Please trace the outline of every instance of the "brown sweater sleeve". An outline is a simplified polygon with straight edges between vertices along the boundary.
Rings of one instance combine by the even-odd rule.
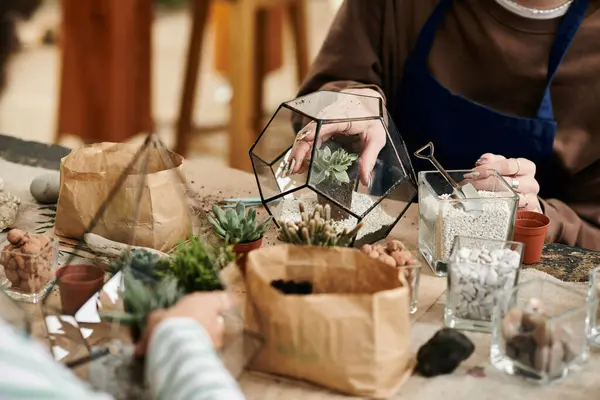
[[[585,170],[581,172],[573,178],[568,189],[570,201],[563,201],[556,199],[540,199],[545,214],[552,220],[547,236],[547,242],[555,242],[600,251],[600,161]]]
[[[386,0],[345,0],[341,6],[336,16],[323,45],[306,79],[299,92],[299,97],[321,89],[339,91],[346,89],[367,88],[376,89],[385,100],[382,88],[382,69],[379,55],[381,44],[381,28]]]

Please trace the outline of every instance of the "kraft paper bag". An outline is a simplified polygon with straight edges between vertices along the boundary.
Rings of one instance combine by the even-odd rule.
[[[394,394],[411,375],[415,363],[411,348],[411,327],[409,313],[409,290],[399,279],[398,270],[371,258],[355,249],[345,248],[328,248],[282,245],[249,252],[246,278],[247,300],[245,313],[246,329],[263,337],[264,345],[249,367],[255,370],[308,381],[349,395],[386,398]],[[313,282],[313,295],[286,295],[271,287],[270,282],[279,279]]]
[[[106,208],[92,232],[111,240],[167,251],[174,247],[178,241],[189,237],[192,231],[191,217],[184,194],[185,189],[179,173],[183,176],[183,157],[172,152],[148,147],[141,155],[132,170]],[[140,147],[132,144],[114,143],[98,143],[77,148],[61,160],[60,169],[60,186],[55,225],[55,233],[69,238],[80,239],[86,233],[86,229],[117,183],[122,173],[133,160]],[[143,191],[136,217],[137,200],[142,186]],[[172,165],[167,165],[160,151],[172,160]],[[147,177],[145,181],[142,172],[147,158]],[[130,242],[135,229],[134,243]]]

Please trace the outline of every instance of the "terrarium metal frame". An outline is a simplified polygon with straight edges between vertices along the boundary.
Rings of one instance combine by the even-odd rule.
[[[305,183],[299,186],[265,199],[254,158],[268,166],[276,182],[277,178],[273,168],[292,148],[294,143],[274,157],[272,162],[268,162],[255,153],[254,150],[277,116],[280,110],[286,109],[316,123],[315,143],[322,126],[337,123],[379,120],[384,128],[387,140],[391,143],[397,158],[401,159],[395,144],[391,137],[388,126],[383,116],[387,112],[380,97],[352,94],[347,95],[374,99],[378,101],[379,109],[379,117],[338,118],[325,119],[312,117],[302,111],[287,105],[291,102],[316,93],[323,92],[338,93],[327,90],[319,90],[319,91],[282,103],[273,114],[250,149],[249,154],[255,178],[263,207],[272,217],[277,227],[281,228],[279,221],[272,212],[268,204],[286,196],[305,189],[309,189],[339,207],[350,216],[356,219],[357,225],[400,185],[406,180],[400,180],[393,183],[369,208],[359,215],[333,198],[325,192],[318,189],[311,183],[312,167],[308,169]],[[404,208],[384,232],[383,238],[387,237],[418,197],[417,179],[409,156],[406,160],[411,164],[408,172],[403,163],[399,163],[402,171],[415,189],[412,197]],[[355,237],[349,247],[359,247],[367,242]],[[312,145],[311,154],[311,161],[315,158],[318,147]],[[353,188],[353,193],[357,190],[360,182],[357,178]],[[402,139],[402,145],[407,153],[406,145]],[[394,124],[390,117],[388,123]],[[295,126],[294,131],[300,131]]]
[[[143,179],[138,191],[135,212],[136,220],[139,216],[141,199],[143,188],[147,178],[149,157],[148,150],[157,149],[167,168],[176,174],[185,190],[182,198],[187,201],[187,195],[192,189],[180,170],[174,167],[174,163],[167,154],[167,148],[157,135],[153,133],[148,135],[143,143],[133,157],[131,161],[121,173],[106,199],[100,206],[87,227],[85,233],[92,232],[103,214],[124,183],[126,179],[144,154],[146,154],[140,173]],[[88,355],[76,359],[70,362],[63,363],[68,367],[72,369],[110,355],[113,344],[109,342],[104,345],[92,345],[81,331],[81,326],[75,318],[76,313],[84,307],[89,300],[99,295],[112,278],[104,281],[101,287],[72,315],[67,315],[48,303],[50,295],[46,296],[41,302],[43,322],[50,344],[54,346],[55,340],[48,324],[48,316],[67,317],[79,325],[74,329],[79,333],[78,342],[86,348]],[[70,265],[75,259],[80,251],[85,251],[84,240],[79,239],[64,262],[64,266]],[[121,286],[123,277],[122,272],[127,264],[121,264],[117,269],[110,271],[111,278],[121,274]],[[133,227],[129,244],[124,243],[130,251],[135,245],[135,227]],[[59,279],[54,279],[49,294],[57,288]],[[227,290],[226,284],[222,286]],[[262,339],[260,345],[264,345]],[[101,320],[100,324],[106,322]],[[244,334],[248,333],[243,329]]]

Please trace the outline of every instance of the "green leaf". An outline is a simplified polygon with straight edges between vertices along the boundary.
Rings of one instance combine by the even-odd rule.
[[[136,315],[129,313],[114,311],[99,311],[99,315],[101,319],[111,323],[120,323],[124,325],[133,325],[139,322],[139,318]]]
[[[241,219],[245,218],[246,213],[244,204],[242,202],[238,202],[236,206],[236,210],[238,218]]]
[[[222,226],[226,226],[227,224],[227,219],[223,210],[215,204],[212,207],[213,212]]]
[[[318,185],[322,183],[327,178],[326,171],[313,171],[313,173],[311,176],[311,183],[315,184],[313,185]]]
[[[343,171],[343,172],[336,171],[332,173],[338,181],[344,183],[349,183],[350,181],[347,172]]]

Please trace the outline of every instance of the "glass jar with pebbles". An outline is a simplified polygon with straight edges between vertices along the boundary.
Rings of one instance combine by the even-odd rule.
[[[517,283],[523,252],[523,243],[489,240],[457,236],[454,243],[453,249],[448,261],[448,285],[444,319],[446,326],[450,328],[491,332],[491,322],[497,295],[503,291],[513,289]]]
[[[519,197],[506,181],[494,170],[489,170],[479,179],[473,179],[470,170],[447,171],[450,175],[460,186],[470,183],[476,188],[480,196],[479,198],[456,199],[451,197],[453,189],[439,171],[426,171],[420,172],[418,177],[419,229],[419,249],[435,274],[444,277],[447,273],[447,262],[456,236],[463,236],[505,241],[512,238]],[[480,202],[480,212],[471,212],[473,202]]]
[[[548,278],[534,280],[519,284],[512,290],[499,297],[494,312],[490,361],[497,368],[511,375],[519,376],[540,384],[545,384],[564,378],[571,372],[579,369],[589,359],[589,345],[588,338],[590,331],[589,315],[594,309],[595,302],[587,297],[587,292]]]
[[[54,274],[58,264],[58,241],[55,237],[51,237],[44,234],[39,235],[25,232],[18,229],[11,229],[7,235],[7,241],[1,245],[0,258],[0,285],[8,296],[16,300],[33,303],[40,301],[50,290],[55,278]]]
[[[302,201],[308,213],[312,213],[317,205],[330,206],[331,218],[337,229],[351,231],[361,222],[362,227],[351,245],[355,247],[376,242],[385,238],[415,198],[417,192],[416,177],[405,145],[380,98],[328,91],[318,91],[282,104],[250,150],[250,156],[263,205],[276,221],[293,222],[302,219],[297,206]],[[359,129],[370,129],[379,131],[386,140],[384,146],[378,155],[373,171],[366,177],[359,167],[359,159],[365,145],[357,134],[348,134],[350,127],[353,131]]]
[[[588,298],[595,302],[595,308],[590,316],[590,344],[595,347],[600,347],[600,266],[599,266],[589,271],[589,285]]]

